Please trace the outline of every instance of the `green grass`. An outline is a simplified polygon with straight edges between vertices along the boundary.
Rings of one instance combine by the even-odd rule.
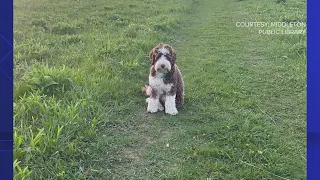
[[[260,21],[271,22],[305,21],[305,0],[272,1],[257,0],[175,0],[157,1],[153,0],[115,1],[108,0],[78,1],[57,1],[39,0],[27,1],[17,0],[15,4],[15,85],[14,100],[15,122],[15,179],[282,179],[305,179],[305,123],[305,71],[305,35],[259,35],[256,28],[237,28],[236,22]],[[145,98],[141,94],[140,88],[147,83],[149,64],[147,53],[159,42],[169,43],[177,50],[178,64],[184,75],[186,89],[185,104],[177,116],[169,116],[162,113],[150,114],[146,112]]]

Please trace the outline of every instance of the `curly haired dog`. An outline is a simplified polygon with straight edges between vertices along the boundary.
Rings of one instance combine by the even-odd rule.
[[[176,54],[173,48],[166,44],[158,44],[149,54],[150,59],[152,65],[150,69],[149,80],[149,84],[142,88],[143,93],[150,97],[145,100],[148,104],[147,111],[153,113],[165,110],[165,113],[172,115],[176,115],[178,113],[177,108],[182,106],[184,102],[184,84],[182,75],[176,64]]]

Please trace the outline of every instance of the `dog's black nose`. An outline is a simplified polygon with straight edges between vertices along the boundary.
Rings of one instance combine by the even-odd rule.
[[[161,68],[165,68],[165,65],[163,64],[162,63]]]

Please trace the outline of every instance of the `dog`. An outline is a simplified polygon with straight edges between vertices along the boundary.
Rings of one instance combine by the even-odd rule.
[[[148,112],[153,113],[165,110],[165,113],[172,115],[178,114],[177,107],[181,107],[184,103],[184,84],[182,75],[176,63],[176,55],[175,51],[172,47],[167,44],[163,44],[162,43],[154,47],[149,54],[151,65],[149,77],[149,84],[142,88],[142,92],[149,97],[145,100],[148,104],[147,109]]]

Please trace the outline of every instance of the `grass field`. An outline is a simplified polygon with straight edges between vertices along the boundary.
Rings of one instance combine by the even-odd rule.
[[[305,35],[265,35],[257,33],[259,28],[238,28],[236,22],[260,21],[265,22],[305,22],[305,0],[166,0],[162,1],[150,0],[115,1],[109,0],[69,0],[65,1],[33,0],[16,0],[14,5],[15,15],[15,80],[14,103],[15,131],[14,135],[15,179],[179,179],[306,179],[305,138],[306,99],[305,94],[306,64]],[[177,116],[169,116],[162,113],[150,114],[146,112],[145,98],[141,93],[141,87],[147,84],[149,69],[148,52],[159,42],[170,43],[177,51],[177,62],[184,75],[186,93],[185,104]]]

